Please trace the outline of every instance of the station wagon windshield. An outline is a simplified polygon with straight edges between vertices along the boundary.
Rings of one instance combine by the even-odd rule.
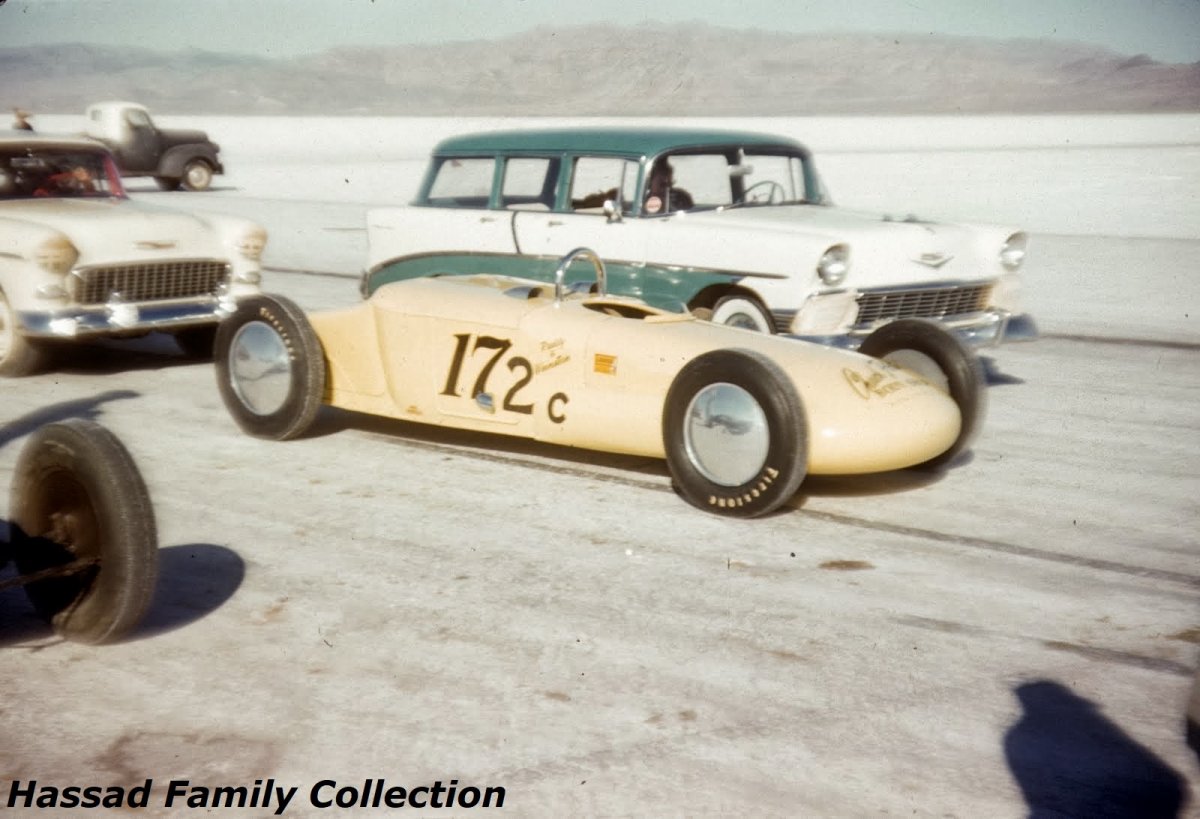
[[[0,148],[0,199],[26,199],[124,196],[118,172],[110,158],[104,153],[82,149],[21,147]]]

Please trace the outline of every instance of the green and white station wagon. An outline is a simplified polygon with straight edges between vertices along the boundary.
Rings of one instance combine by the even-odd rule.
[[[934,319],[974,346],[1037,337],[1033,320],[1019,309],[1019,276],[1028,238],[1019,230],[990,226],[948,224],[864,214],[834,207],[822,184],[809,149],[791,138],[741,131],[652,127],[581,127],[479,133],[452,137],[437,144],[415,201],[408,206],[373,209],[368,214],[369,256],[361,287],[364,297],[389,281],[441,274],[506,274],[553,280],[557,260],[574,248],[588,246],[607,262],[609,292],[638,297],[657,307],[709,316],[712,321],[852,348],[877,327],[897,318]],[[593,275],[590,264],[568,270],[567,279],[585,287]]]

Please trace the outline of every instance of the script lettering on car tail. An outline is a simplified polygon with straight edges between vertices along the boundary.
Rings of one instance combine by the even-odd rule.
[[[898,379],[892,370],[884,365],[880,365],[876,362],[870,362],[867,367],[872,371],[866,374],[858,370],[847,367],[842,370],[844,376],[851,389],[860,397],[866,401],[874,397],[883,397],[902,389],[906,386],[905,382]]]

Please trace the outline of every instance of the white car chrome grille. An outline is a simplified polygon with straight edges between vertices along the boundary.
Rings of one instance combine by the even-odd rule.
[[[994,283],[987,282],[979,284],[907,289],[864,291],[857,299],[859,307],[856,325],[861,326],[870,326],[880,321],[902,318],[918,318],[941,319],[983,311],[988,307]]]
[[[215,294],[220,284],[228,278],[230,270],[228,263],[217,260],[170,260],[106,266],[76,268],[69,279],[68,293],[73,301],[85,305],[106,303],[114,292],[127,302],[156,301],[198,297]]]

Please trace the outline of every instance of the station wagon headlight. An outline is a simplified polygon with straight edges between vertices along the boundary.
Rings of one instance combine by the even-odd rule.
[[[849,248],[845,245],[835,245],[827,250],[818,262],[817,271],[823,283],[832,286],[840,284],[845,278],[849,269]]]
[[[78,258],[78,251],[72,243],[64,236],[54,236],[45,240],[33,250],[33,259],[38,266],[49,272],[61,275],[67,274],[74,265]]]
[[[1021,231],[1008,237],[1001,249],[999,256],[1002,265],[1006,270],[1014,271],[1021,267],[1025,258],[1028,239],[1027,235]]]
[[[240,237],[235,244],[238,253],[245,258],[252,261],[260,261],[267,241],[266,231],[260,228],[254,228],[249,230]]]

